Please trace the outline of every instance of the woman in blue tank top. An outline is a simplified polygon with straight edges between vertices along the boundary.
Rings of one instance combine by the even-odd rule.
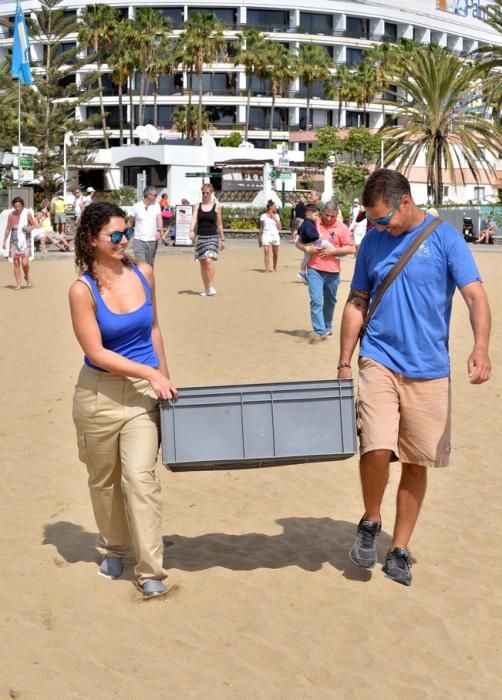
[[[132,545],[137,559],[135,570],[137,584],[146,598],[163,594],[167,590],[163,582],[167,575],[163,567],[162,519],[160,485],[155,475],[155,467],[159,445],[159,399],[176,398],[177,391],[170,379],[161,333],[157,318],[153,269],[146,263],[133,264],[125,251],[132,232],[126,228],[124,211],[107,201],[89,204],[82,213],[75,240],[76,265],[82,276],[70,287],[69,298],[74,333],[84,352],[84,364],[79,375],[74,395],[73,412],[80,458],[87,466],[91,499],[98,530],[97,550],[104,557],[97,573],[110,579],[118,579],[123,573],[123,560]]]

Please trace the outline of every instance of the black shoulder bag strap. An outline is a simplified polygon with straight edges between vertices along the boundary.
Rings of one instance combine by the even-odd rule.
[[[362,338],[370,321],[384,294],[416,251],[433,231],[442,223],[442,219],[435,217],[415,239],[387,274],[380,286],[377,293],[374,298],[369,307],[362,327],[360,333],[360,338]]]

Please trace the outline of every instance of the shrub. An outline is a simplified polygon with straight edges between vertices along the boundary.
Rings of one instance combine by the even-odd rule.
[[[264,209],[257,207],[222,207],[222,215],[224,228],[233,230],[242,229],[258,230],[259,226],[259,220],[262,213],[264,213]],[[284,209],[278,208],[277,211],[281,220],[281,225],[283,229],[289,228],[289,224],[291,208],[286,206]]]

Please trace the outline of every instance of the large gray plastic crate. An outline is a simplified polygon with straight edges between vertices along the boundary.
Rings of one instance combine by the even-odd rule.
[[[162,462],[174,471],[269,466],[302,462],[341,460],[352,456],[357,450],[355,423],[353,380],[349,379],[323,381],[185,388],[179,390],[179,398],[175,401],[161,401]]]

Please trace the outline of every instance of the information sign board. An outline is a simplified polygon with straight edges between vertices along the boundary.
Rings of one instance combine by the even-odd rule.
[[[189,235],[193,209],[192,205],[177,205],[175,211],[175,240],[176,246],[189,246],[193,245]]]

